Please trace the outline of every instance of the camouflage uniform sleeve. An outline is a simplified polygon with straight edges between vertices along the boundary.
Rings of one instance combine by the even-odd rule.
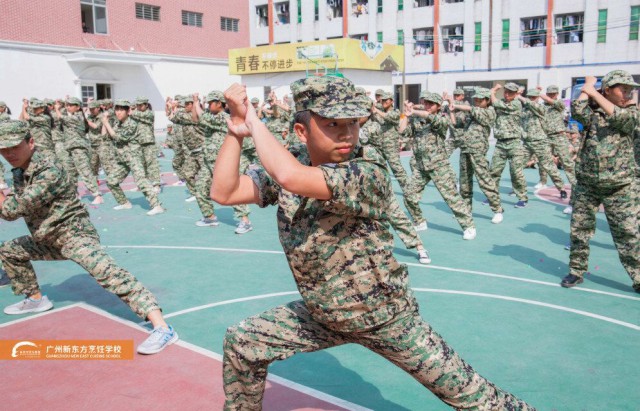
[[[592,111],[588,104],[588,100],[574,100],[571,105],[572,117],[576,120],[583,124],[586,128],[590,121],[590,117],[592,113]]]
[[[24,188],[21,193],[8,195],[5,200],[0,211],[0,215],[5,219],[11,221],[21,217],[31,215],[33,210],[49,206],[53,200],[68,188],[66,184],[62,181],[64,178],[63,172],[58,168],[54,167],[50,167],[45,170],[33,176],[31,183]]]
[[[30,115],[29,120],[30,125],[33,126],[42,127],[46,127],[50,126],[50,120],[49,122],[50,117],[43,115]]]
[[[138,127],[136,122],[132,120],[133,121],[127,121],[119,126],[116,131],[116,135],[114,139],[117,143],[122,143],[122,144],[131,142],[136,140],[137,135],[138,131]]]
[[[539,118],[544,118],[545,113],[545,109],[542,105],[529,101],[525,101],[524,103],[524,107],[525,107],[529,110],[530,110],[533,115]]]
[[[214,126],[212,120],[212,116],[207,112],[208,113],[203,113],[203,114],[200,118],[199,123],[199,127],[206,133],[212,133],[214,130]]]
[[[478,123],[484,126],[490,127],[494,125],[496,117],[495,111],[493,107],[483,108],[477,107],[473,107],[469,115]]]
[[[552,103],[551,108],[562,113],[564,113],[565,109],[565,103],[561,100],[555,100],[553,104]]]
[[[257,167],[259,168],[248,170],[246,173],[253,181],[259,192],[259,201],[257,205],[262,208],[277,204],[278,200],[278,196],[280,189],[278,185],[266,171],[263,167]]]
[[[380,163],[364,160],[319,166],[324,174],[327,185],[332,193],[332,198],[324,203],[324,210],[340,215],[353,216],[375,219],[383,219],[389,203],[389,199],[392,194],[390,177],[386,169]]]
[[[608,118],[610,126],[614,128],[624,134],[632,136],[632,139],[638,120],[636,114],[631,110],[624,108],[616,106],[613,113]]]
[[[175,114],[172,120],[173,123],[184,125],[197,125],[198,123],[194,121],[192,116],[191,113],[184,111],[179,110]]]
[[[130,114],[130,117],[136,121],[149,125],[154,125],[154,120],[155,116],[153,112],[154,111],[149,110],[142,112],[135,110]]]
[[[390,123],[396,126],[399,124],[400,120],[400,112],[397,110],[392,110],[388,112],[384,118],[385,122]]]
[[[507,107],[504,101],[505,100],[497,100],[494,102],[492,102],[493,107],[497,110],[501,110],[505,109],[506,111]]]

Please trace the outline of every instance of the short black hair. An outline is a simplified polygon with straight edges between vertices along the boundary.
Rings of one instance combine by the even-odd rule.
[[[304,111],[299,111],[295,113],[294,120],[294,124],[297,123],[304,125],[307,128],[309,128],[312,115],[311,116],[311,111],[307,110],[302,110]]]

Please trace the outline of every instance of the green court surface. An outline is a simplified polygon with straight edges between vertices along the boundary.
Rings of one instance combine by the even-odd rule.
[[[429,230],[420,234],[433,260],[427,267],[418,263],[414,250],[408,250],[396,239],[396,257],[409,265],[411,285],[420,304],[421,314],[457,352],[485,377],[542,410],[640,410],[640,367],[640,295],[632,292],[631,281],[619,262],[604,215],[598,214],[597,231],[591,243],[590,272],[582,285],[570,290],[559,287],[560,279],[567,274],[569,218],[561,212],[565,206],[544,201],[533,194],[533,186],[537,181],[537,170],[525,170],[531,198],[527,209],[514,209],[516,198],[507,196],[511,186],[505,169],[501,189],[505,211],[503,224],[491,224],[492,211],[481,203],[484,197],[477,187],[473,206],[478,235],[474,241],[463,241],[462,231],[432,183],[425,190],[421,205],[429,222]],[[216,207],[221,223],[218,227],[197,228],[194,223],[201,217],[196,203],[186,203],[185,187],[166,187],[160,197],[169,212],[151,218],[145,215],[148,205],[140,192],[126,192],[134,205],[132,210],[114,211],[115,199],[108,193],[102,206],[89,210],[105,247],[118,263],[135,274],[158,298],[169,321],[186,342],[221,355],[223,337],[227,328],[244,318],[299,297],[276,233],[275,208],[251,207],[254,230],[246,235],[234,235],[235,223],[231,207]],[[386,360],[356,345],[347,345],[319,352],[298,355],[270,366],[271,374],[354,404],[354,409],[393,410],[449,410],[430,392]],[[58,308],[83,302],[135,323],[141,322],[121,301],[102,290],[82,268],[69,262],[35,262],[41,287]],[[0,223],[0,242],[28,233],[23,221]],[[8,288],[0,289],[0,306],[19,301]],[[169,158],[160,160],[164,171],[170,172]],[[17,318],[0,314],[0,324]],[[12,365],[0,363],[6,377]],[[458,153],[451,157],[456,171]],[[408,170],[408,157],[402,159]],[[394,180],[397,195],[401,191]],[[82,334],[68,337],[82,339]]]

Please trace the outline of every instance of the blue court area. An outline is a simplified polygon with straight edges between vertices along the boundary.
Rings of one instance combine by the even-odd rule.
[[[406,250],[399,239],[396,243],[396,257],[409,265],[412,285],[424,318],[481,374],[542,410],[639,410],[640,301],[618,259],[604,215],[599,213],[596,233],[591,243],[590,271],[583,284],[573,289],[563,289],[558,284],[568,271],[568,252],[563,248],[569,238],[569,217],[561,213],[564,206],[536,198],[532,188],[538,180],[537,170],[526,169],[531,201],[526,209],[514,209],[516,197],[509,197],[510,183],[506,169],[501,188],[505,211],[503,224],[491,224],[492,211],[480,202],[485,198],[478,189],[473,206],[478,235],[474,241],[463,241],[462,231],[434,186],[429,184],[421,204],[429,223],[428,231],[419,233],[434,260],[430,266],[419,265],[414,250]],[[278,240],[274,208],[251,207],[254,231],[241,236],[234,233],[235,223],[231,207],[216,207],[221,223],[218,227],[196,228],[195,223],[201,216],[195,203],[186,203],[185,187],[166,187],[160,197],[169,212],[153,217],[145,216],[148,206],[141,192],[126,192],[134,206],[132,210],[114,211],[115,199],[107,193],[104,205],[89,210],[108,252],[156,294],[169,321],[179,333],[182,341],[221,356],[222,342],[227,327],[251,315],[299,297]],[[394,410],[448,410],[425,388],[384,359],[354,344],[315,353],[298,355],[270,366],[270,373],[302,390],[308,389],[342,401],[341,406],[350,409]],[[41,287],[58,308],[82,302],[127,321],[141,322],[119,299],[103,291],[81,267],[69,262],[35,262]],[[23,221],[0,223],[0,241],[28,233]],[[0,289],[0,306],[19,301],[8,288]],[[22,362],[0,363],[5,377]],[[170,152],[167,158],[160,160],[164,171],[170,172]],[[271,410],[298,409],[285,404],[268,406]],[[32,382],[48,390],[48,382],[34,378]],[[0,313],[1,324],[17,319]],[[12,390],[13,379],[5,378],[5,389]],[[213,368],[210,375],[201,377],[221,380]],[[64,338],[82,339],[84,335],[68,335]],[[451,156],[456,170],[458,154]],[[92,396],[91,392],[79,392],[75,395]],[[402,159],[408,170],[408,157]],[[158,355],[171,355],[171,350]],[[75,367],[72,361],[64,366]],[[400,199],[400,189],[394,181]]]

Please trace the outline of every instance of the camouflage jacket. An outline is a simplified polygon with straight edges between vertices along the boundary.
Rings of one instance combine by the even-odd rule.
[[[98,235],[90,220],[86,207],[78,199],[76,182],[71,180],[65,170],[51,157],[35,151],[26,170],[14,169],[14,186],[13,193],[7,196],[0,210],[2,218],[11,221],[23,217],[32,236],[36,242],[59,247],[65,243],[66,239],[83,235],[97,237]]]
[[[139,125],[138,143],[142,145],[153,144],[156,142],[155,138],[154,129],[155,115],[152,110],[148,109],[144,111],[133,110],[129,117],[136,121]]]
[[[400,121],[400,110],[392,109],[386,113],[386,117],[382,118],[381,126],[381,130],[383,138],[383,141],[393,141],[398,142],[399,138],[399,134],[398,129]]]
[[[87,150],[91,147],[87,138],[86,139],[85,120],[82,112],[79,111],[74,113],[67,113],[62,115],[61,119],[64,130],[64,145],[67,150],[78,148],[87,149]]]
[[[0,114],[0,122],[2,122],[11,120],[11,117],[5,112],[1,113]]]
[[[398,262],[393,255],[394,242],[386,220],[386,213],[393,193],[389,174],[384,160],[374,147],[357,147],[350,159],[344,162],[319,166],[332,193],[332,199],[325,201],[300,196],[284,190],[261,167],[247,172],[259,190],[260,206],[278,205],[277,217],[280,240],[299,291],[309,311],[315,320],[336,331],[347,332],[366,330],[388,322],[396,315],[412,306],[414,300],[408,285],[407,267]],[[301,164],[311,165],[305,145],[295,145],[291,151]]]
[[[94,115],[88,114],[87,116],[87,120],[93,123],[98,127],[94,129],[90,125],[87,133],[87,137],[92,147],[97,147],[100,143],[103,138],[102,130],[103,126],[103,118],[101,114]]]
[[[288,135],[290,128],[290,117],[286,114],[282,113],[277,117],[271,116],[267,118],[266,125],[269,131],[284,145],[287,141]],[[287,137],[283,136],[284,131],[287,133]]]
[[[458,139],[464,137],[464,131],[466,127],[469,120],[469,112],[464,111],[460,110],[456,110],[454,113],[455,122],[451,122],[450,129],[453,138],[457,138]],[[460,102],[456,102],[456,104],[471,106],[470,102],[464,101]],[[447,109],[444,113],[448,114],[449,110]]]
[[[222,137],[226,136],[228,129],[227,120],[230,116],[224,111],[214,114],[206,110],[200,117],[199,123],[199,127],[201,128],[205,138],[210,138],[213,136]]]
[[[545,121],[543,125],[547,134],[555,134],[562,133],[566,130],[566,126],[564,121],[565,107],[564,101],[557,100],[552,104],[545,103],[546,112]]]
[[[447,131],[451,121],[446,117],[440,114],[431,114],[425,118],[414,116],[411,117],[405,133],[409,137],[413,147],[414,155],[417,167],[421,170],[434,170],[443,162],[448,160],[448,155],[446,154],[445,141]]]
[[[199,122],[194,121],[191,113],[180,107],[175,113],[171,119],[173,123],[181,126],[182,141],[190,152],[197,152],[202,150],[204,146],[204,134],[199,125]]]
[[[360,140],[361,144],[365,145],[371,145],[379,149],[383,148],[382,147],[382,130],[380,124],[371,117],[367,122],[360,127]]]
[[[113,129],[115,136],[112,138],[117,148],[121,149],[126,146],[138,146],[138,141],[139,127],[138,123],[129,117],[123,122],[117,121]]]
[[[637,123],[638,123],[635,130],[634,139],[634,149],[636,165],[636,175],[638,180],[638,184],[640,184],[640,116],[637,116]]]
[[[636,109],[632,107],[628,108],[615,107],[613,114],[609,116],[600,108],[593,109],[589,107],[588,100],[575,100],[572,104],[572,116],[584,125],[584,140],[578,155],[578,161],[576,165],[576,179],[582,184],[607,188],[620,186],[632,183],[635,177],[635,166],[633,135],[638,122]]]
[[[62,120],[55,115],[53,115],[52,139],[55,146],[55,143],[63,142],[64,140],[64,134],[62,130]],[[61,113],[65,113],[66,111],[62,108],[60,109]]]
[[[545,114],[546,110],[545,107],[535,102],[527,101],[524,104],[522,121],[524,132],[523,136],[525,141],[538,141],[547,139],[547,135],[543,128],[543,124],[545,121]]]
[[[52,139],[52,134],[51,117],[48,115],[43,113],[39,115],[30,114],[28,124],[29,122],[30,131],[37,147],[50,150],[54,150],[54,143]]]
[[[520,139],[522,135],[521,119],[522,113],[522,105],[519,100],[515,99],[510,102],[507,102],[503,100],[498,100],[493,103],[492,104],[496,112],[496,123],[494,129],[494,137],[498,140]]]
[[[491,128],[494,124],[496,119],[496,114],[493,106],[487,108],[473,107],[469,113],[467,124],[460,140],[460,145],[461,153],[479,153],[485,155],[489,146],[489,139]]]

